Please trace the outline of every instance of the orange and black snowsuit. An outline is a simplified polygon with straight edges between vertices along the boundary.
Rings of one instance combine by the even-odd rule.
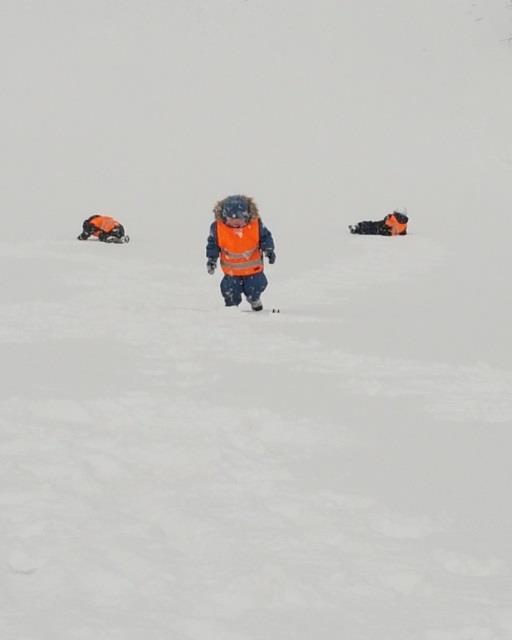
[[[81,240],[86,240],[92,235],[98,238],[98,240],[103,241],[110,237],[121,238],[126,234],[123,226],[118,221],[111,217],[98,214],[95,214],[83,222],[83,231],[77,238]]]
[[[399,235],[403,236],[407,235],[408,216],[401,213],[393,212],[380,221],[362,221],[349,227],[351,233],[355,234],[370,235],[377,235],[392,236]]]
[[[395,212],[388,215],[384,218],[384,223],[389,231],[389,235],[406,235],[407,231],[408,217],[404,214]]]
[[[236,306],[240,304],[243,293],[251,304],[258,302],[268,283],[264,271],[263,255],[267,257],[269,264],[273,264],[275,260],[274,240],[271,233],[261,220],[257,206],[253,199],[246,196],[249,217],[247,223],[243,226],[234,228],[226,224],[222,217],[223,204],[226,199],[219,201],[214,209],[215,219],[211,225],[206,248],[206,254],[208,261],[208,272],[212,275],[219,258],[221,267],[224,274],[220,287],[226,306]]]

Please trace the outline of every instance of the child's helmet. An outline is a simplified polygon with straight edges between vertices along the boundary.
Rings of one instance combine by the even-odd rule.
[[[225,223],[231,220],[236,220],[246,222],[250,220],[249,203],[247,198],[241,195],[236,195],[232,196],[228,196],[222,203],[221,216]]]
[[[393,210],[393,213],[398,214],[400,214],[404,216],[408,216],[408,212],[406,207],[398,207]]]

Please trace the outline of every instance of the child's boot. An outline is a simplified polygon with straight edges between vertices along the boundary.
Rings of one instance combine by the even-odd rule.
[[[264,308],[260,299],[257,300],[253,301],[250,301],[250,304],[253,311],[260,311]]]

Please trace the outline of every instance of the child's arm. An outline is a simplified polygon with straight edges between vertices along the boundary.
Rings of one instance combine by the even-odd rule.
[[[209,234],[207,239],[206,252],[207,259],[215,261],[218,259],[220,252],[217,239],[216,224],[214,221],[211,225]]]
[[[264,226],[260,219],[260,245],[263,252],[272,251],[276,248],[275,247],[273,237],[269,229]]]
[[[208,274],[213,275],[217,265],[217,261],[220,253],[220,249],[218,245],[217,237],[216,224],[217,223],[213,222],[210,228],[210,232],[207,239],[206,251],[207,261],[207,270]]]
[[[271,233],[260,220],[260,243],[261,249],[267,258],[270,265],[275,263],[276,258],[274,241]]]

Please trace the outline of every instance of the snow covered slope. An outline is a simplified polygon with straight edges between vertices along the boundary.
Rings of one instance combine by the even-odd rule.
[[[0,640],[333,640],[507,640],[512,637],[512,518],[510,513],[512,393],[509,274],[512,150],[510,130],[512,14],[504,0],[359,1],[220,0],[34,3],[4,0],[0,9],[0,53],[8,64],[2,91],[3,140],[0,335]],[[276,240],[278,261],[266,270],[271,283],[263,303],[280,314],[224,310],[218,290],[219,276],[206,275],[204,247],[215,199],[236,191],[253,194]],[[412,217],[407,238],[354,237],[346,225],[405,204]],[[74,241],[84,218],[96,211],[109,212],[123,221],[133,241],[124,247]]]

